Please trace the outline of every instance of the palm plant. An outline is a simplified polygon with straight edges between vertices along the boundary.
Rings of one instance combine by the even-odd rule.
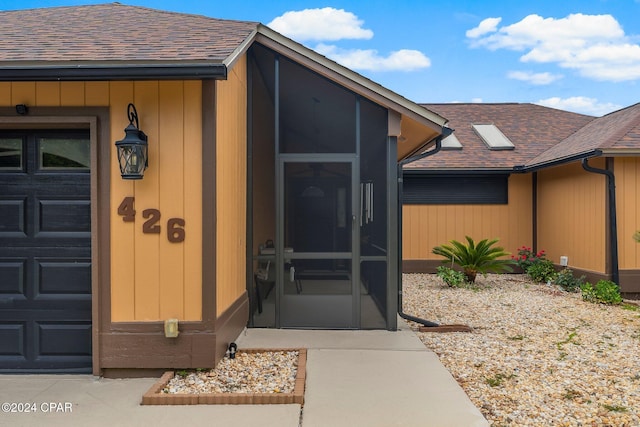
[[[510,259],[498,259],[509,255],[502,247],[494,246],[498,241],[498,239],[491,240],[487,239],[482,240],[476,244],[470,236],[465,236],[467,244],[454,240],[450,240],[450,245],[442,245],[434,247],[432,251],[434,254],[442,256],[446,258],[443,263],[449,262],[455,264],[462,268],[466,278],[469,283],[474,283],[476,278],[477,273],[485,274],[489,272],[499,273],[505,271],[513,271],[510,265],[515,262]]]

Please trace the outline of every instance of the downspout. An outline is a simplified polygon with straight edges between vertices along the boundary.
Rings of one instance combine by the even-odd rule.
[[[617,215],[615,189],[615,175],[611,170],[595,168],[588,164],[588,158],[584,158],[582,161],[582,168],[588,172],[601,174],[607,176],[608,190],[608,204],[609,224],[611,259],[610,259],[612,271],[612,281],[616,283],[619,287],[618,247],[617,230]]]
[[[439,152],[442,147],[442,139],[453,133],[452,129],[444,127],[441,135],[436,138],[434,149],[403,160],[398,163],[398,231],[400,238],[402,235],[402,228],[403,190],[403,166],[408,163],[431,156]],[[426,327],[436,327],[441,326],[437,323],[415,317],[404,313],[402,299],[403,292],[402,283],[402,243],[398,247],[398,306],[397,310],[398,314],[401,318],[421,324]]]

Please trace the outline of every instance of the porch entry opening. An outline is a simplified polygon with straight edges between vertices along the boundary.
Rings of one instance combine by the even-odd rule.
[[[396,181],[396,141],[388,132],[388,110],[298,63],[256,43],[249,50],[248,209],[247,289],[251,304],[249,327],[344,329],[394,329],[396,324],[395,301],[397,290],[397,236],[388,230],[397,230]]]
[[[281,162],[281,180],[283,224],[281,228],[283,232],[282,264],[279,265],[283,279],[277,290],[281,301],[280,324],[284,327],[353,328],[357,326],[356,315],[358,272],[354,267],[354,241],[357,224],[354,187],[358,184],[353,179],[353,161],[316,161],[310,161],[303,156],[300,161],[286,160]]]

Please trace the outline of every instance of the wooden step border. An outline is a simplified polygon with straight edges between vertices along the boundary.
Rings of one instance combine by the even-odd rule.
[[[473,328],[467,325],[457,324],[453,324],[449,325],[427,326],[420,326],[418,329],[419,332],[433,332],[437,333],[456,332],[473,332]]]
[[[142,397],[141,405],[167,405],[230,404],[234,405],[255,404],[304,404],[304,397],[306,373],[307,349],[243,349],[238,352],[257,353],[281,351],[298,351],[297,371],[293,393],[213,393],[191,394],[174,394],[162,393],[162,390],[175,375],[175,371],[167,371],[162,376]]]

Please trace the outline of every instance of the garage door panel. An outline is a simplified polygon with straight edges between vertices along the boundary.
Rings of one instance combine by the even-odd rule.
[[[27,198],[21,198],[19,199],[0,200],[0,217],[2,220],[0,223],[0,238],[13,237],[26,237],[25,222],[25,215],[26,211],[25,207]]]
[[[91,295],[91,263],[89,259],[76,259],[72,260],[64,259],[37,260],[39,276],[39,295],[53,295],[60,294],[60,296],[68,297],[71,295]]]
[[[43,322],[37,322],[38,348],[36,349],[37,357],[44,356],[65,356],[69,357],[74,356],[91,356],[91,325],[89,322],[83,323],[75,323],[63,322],[59,323]]]
[[[2,285],[0,288],[0,294],[12,295],[23,295],[25,290],[25,269],[26,259],[16,259],[14,260],[0,260],[0,277]]]
[[[0,362],[3,357],[11,357],[15,359],[17,357],[20,359],[26,360],[25,334],[26,334],[26,322],[16,323],[6,323],[0,324]]]
[[[72,233],[81,233],[82,236],[90,237],[91,225],[91,215],[90,202],[87,200],[43,200],[38,200],[39,212],[38,216],[39,220],[38,228],[41,233]]]

